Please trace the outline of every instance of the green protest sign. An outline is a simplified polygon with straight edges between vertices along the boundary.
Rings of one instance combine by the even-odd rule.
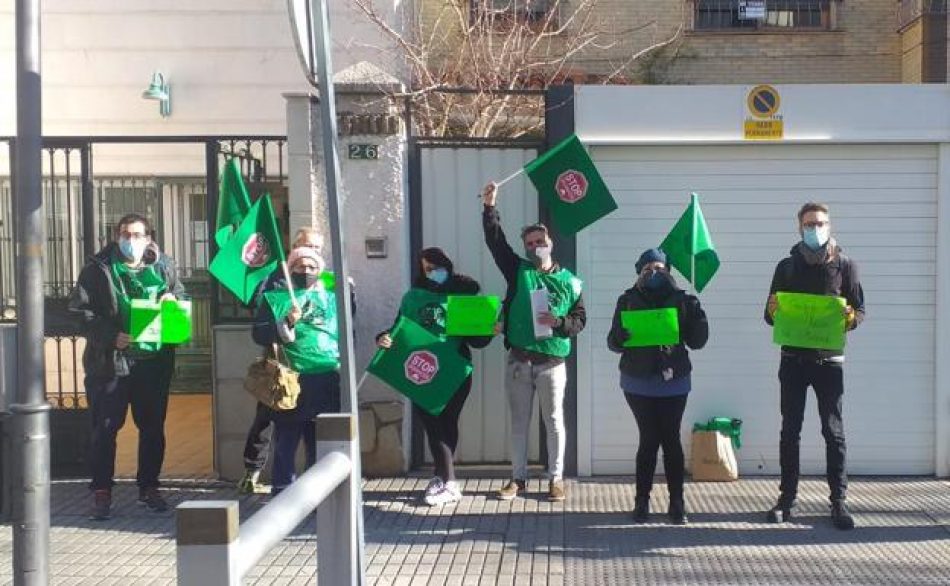
[[[801,293],[777,292],[778,308],[773,319],[773,340],[776,344],[801,348],[840,350],[844,348],[846,339],[844,308],[846,304],[845,298]]]
[[[500,305],[500,299],[496,296],[462,295],[458,296],[450,295],[447,300],[446,334],[450,336],[490,336],[494,334],[494,327],[498,317]]]
[[[161,343],[178,344],[187,342],[191,339],[192,306],[190,301],[175,300],[155,301],[144,299],[132,299],[131,305],[129,335],[135,343]]]
[[[378,350],[367,367],[368,371],[407,397],[423,410],[433,415],[439,415],[465,379],[472,373],[471,363],[459,354],[457,344],[443,340],[409,319],[401,316],[391,332],[392,348]]]
[[[680,342],[678,313],[676,307],[666,308],[625,311],[621,311],[621,325],[630,333],[630,337],[623,343],[624,347],[636,347],[674,345]]]

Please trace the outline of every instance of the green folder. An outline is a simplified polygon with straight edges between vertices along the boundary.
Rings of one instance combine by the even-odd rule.
[[[840,297],[788,292],[777,292],[778,308],[773,318],[773,342],[779,345],[815,349],[842,350],[845,346],[846,338],[844,309],[847,300]]]
[[[630,337],[624,342],[623,347],[668,346],[678,344],[680,340],[678,312],[676,308],[653,309],[621,311],[621,325],[630,333]]]
[[[132,299],[131,304],[131,309],[129,334],[134,342],[179,344],[188,342],[191,338],[192,324],[192,301],[178,300],[153,301],[145,299]]]
[[[439,338],[418,324],[401,316],[390,333],[394,345],[389,349],[378,349],[367,368],[369,372],[388,384],[426,412],[436,416],[440,414],[463,382],[472,372],[472,364],[459,354],[457,343]]]
[[[494,329],[498,316],[501,303],[499,297],[495,296],[462,295],[458,296],[450,295],[447,300],[446,334],[450,336],[494,336]]]

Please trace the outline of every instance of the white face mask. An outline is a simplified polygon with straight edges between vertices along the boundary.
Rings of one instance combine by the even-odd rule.
[[[540,246],[531,251],[526,251],[527,255],[534,261],[538,262],[545,263],[551,258],[552,248],[551,246]]]

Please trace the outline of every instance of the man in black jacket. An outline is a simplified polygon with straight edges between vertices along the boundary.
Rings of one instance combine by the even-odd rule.
[[[780,371],[782,427],[780,437],[781,493],[777,503],[767,514],[767,521],[775,523],[789,520],[795,513],[799,473],[799,455],[800,437],[808,386],[813,387],[817,398],[823,436],[826,444],[827,476],[830,492],[832,522],[837,528],[845,530],[854,528],[854,521],[845,504],[847,486],[846,463],[846,448],[842,415],[844,354],[840,351],[782,346]],[[847,301],[844,310],[846,330],[853,330],[861,323],[865,315],[864,296],[855,263],[845,256],[831,234],[829,208],[823,204],[808,202],[798,212],[799,229],[803,239],[791,249],[790,255],[778,263],[771,284],[764,318],[770,326],[779,307],[776,292],[794,292],[843,297]]]
[[[507,282],[507,290],[503,305],[503,326],[506,347],[509,351],[505,380],[511,414],[511,445],[513,472],[512,479],[498,494],[499,499],[509,500],[524,492],[527,478],[528,434],[535,392],[539,394],[540,411],[546,425],[548,454],[549,500],[562,501],[566,499],[563,476],[566,435],[563,406],[567,375],[565,361],[571,350],[571,338],[583,330],[586,323],[586,313],[581,294],[581,281],[566,269],[559,266],[551,257],[552,241],[544,224],[534,224],[523,229],[521,235],[527,260],[518,256],[507,242],[496,206],[497,186],[489,183],[483,191],[483,227],[487,246]]]
[[[69,297],[69,310],[78,320],[86,341],[83,362],[85,373],[85,389],[92,418],[91,466],[94,501],[90,517],[99,521],[110,518],[117,434],[125,422],[127,409],[131,406],[133,419],[139,431],[138,470],[139,503],[156,512],[167,511],[167,504],[159,493],[159,476],[165,452],[164,422],[167,410],[169,388],[174,369],[174,348],[158,343],[133,341],[129,335],[131,304],[134,299],[164,300],[181,298],[184,292],[172,260],[161,252],[150,236],[151,230],[148,220],[139,214],[128,214],[120,219],[115,229],[115,240],[87,261]]]

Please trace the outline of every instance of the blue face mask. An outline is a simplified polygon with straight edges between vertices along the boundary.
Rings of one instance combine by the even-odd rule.
[[[812,250],[817,250],[824,246],[828,241],[830,234],[830,232],[827,226],[821,228],[817,227],[807,227],[803,229],[802,239],[806,246]]]
[[[445,283],[449,276],[448,271],[444,268],[436,268],[426,273],[427,278],[432,281],[440,285]]]
[[[652,273],[644,282],[644,287],[651,291],[660,291],[669,285],[669,281],[665,274],[661,271],[657,270]]]

